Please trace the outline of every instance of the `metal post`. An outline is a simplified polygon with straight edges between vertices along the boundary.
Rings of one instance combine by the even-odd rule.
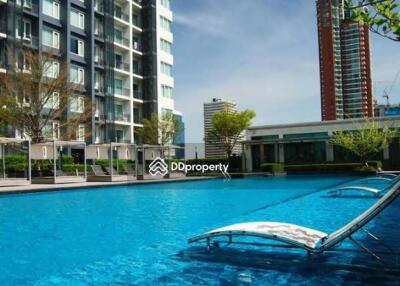
[[[138,149],[136,145],[134,146],[135,162],[135,176],[137,179],[138,175]]]
[[[86,143],[84,143],[84,178],[87,179],[87,152],[86,147],[87,149]]]
[[[5,181],[6,177],[5,164],[5,144],[1,144],[2,149],[1,153],[2,151],[3,163],[3,178]]]
[[[110,154],[109,152],[110,156],[110,166],[111,178],[113,178],[113,157],[112,142],[110,142]]]
[[[57,177],[56,170],[57,172],[56,157],[56,142],[57,141],[53,140],[53,161],[54,165],[53,163],[54,167],[54,184],[56,181]]]
[[[145,148],[143,144],[142,160],[142,168],[143,180],[145,177],[146,168],[145,155]]]
[[[31,183],[31,142],[32,141],[28,140],[28,179]]]

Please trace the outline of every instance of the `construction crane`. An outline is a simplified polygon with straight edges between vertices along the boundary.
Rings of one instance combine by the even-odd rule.
[[[400,75],[400,70],[399,70],[396,75],[389,89],[385,89],[383,92],[383,98],[387,99],[386,100],[386,104],[388,108],[390,104],[390,103],[389,99],[392,91],[397,82]]]

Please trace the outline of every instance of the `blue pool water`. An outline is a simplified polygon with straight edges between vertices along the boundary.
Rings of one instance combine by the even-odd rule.
[[[0,285],[288,285],[368,285],[397,285],[399,275],[382,272],[382,266],[347,241],[336,250],[315,258],[308,257],[300,250],[262,246],[258,247],[236,246],[206,254],[202,245],[188,245],[186,241],[189,237],[217,227],[239,222],[267,220],[293,223],[321,230],[328,233],[337,229],[354,218],[375,202],[377,198],[365,197],[335,198],[327,197],[327,190],[341,184],[354,184],[358,178],[342,176],[291,176],[282,178],[257,178],[236,179],[229,182],[218,180],[116,187],[48,193],[2,196],[0,200]],[[400,252],[399,233],[400,199],[368,225],[368,229],[377,234],[386,242],[392,244],[395,251]],[[356,237],[371,248],[382,251],[381,246],[375,244],[363,233],[357,233]],[[362,183],[383,189],[389,183],[373,181]]]

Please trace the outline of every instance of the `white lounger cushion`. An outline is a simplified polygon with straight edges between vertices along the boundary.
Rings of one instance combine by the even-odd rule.
[[[344,187],[337,189],[331,192],[342,191],[349,191],[353,190],[358,191],[362,191],[369,192],[374,194],[378,194],[383,191],[380,190],[375,188],[374,188],[359,186],[348,186]]]
[[[244,223],[236,224],[216,229],[198,237],[192,239],[193,242],[204,238],[223,235],[247,235],[260,237],[273,238],[300,246],[305,246],[309,248],[314,249],[321,240],[323,238],[327,237],[327,234],[316,230],[292,224],[272,222],[250,222]]]

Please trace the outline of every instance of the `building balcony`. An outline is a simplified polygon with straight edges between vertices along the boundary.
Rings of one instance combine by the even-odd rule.
[[[103,58],[98,56],[94,56],[94,63],[97,65],[104,66],[105,62]]]
[[[132,73],[133,73],[140,76],[142,75],[142,69],[139,67],[133,67],[132,69]]]
[[[30,1],[24,1],[23,8],[24,11],[38,15],[39,10],[39,6],[38,5],[33,3]],[[18,6],[21,6],[21,1],[16,0]]]
[[[128,114],[115,114],[115,121],[118,121],[128,123],[130,122],[130,115]]]
[[[134,124],[142,124],[143,122],[143,117],[139,115],[136,115],[135,113],[134,118]]]
[[[126,13],[116,13],[116,11],[114,11],[114,17],[125,22],[128,22],[129,24],[129,15]]]
[[[29,35],[25,35],[21,38],[22,37],[18,37],[17,36],[16,41],[22,41],[23,45],[29,47],[34,48],[38,48],[38,45],[39,41],[37,36]]]
[[[135,51],[142,52],[142,46],[140,42],[136,41],[133,40],[132,43],[132,47]]]
[[[139,18],[133,17],[132,20],[132,24],[136,27],[140,29],[141,29],[141,20],[140,22]]]
[[[123,46],[128,47],[129,47],[129,39],[128,39],[124,37],[120,38],[118,37],[114,37],[114,42]]]
[[[130,67],[128,63],[124,62],[116,62],[114,67],[117,69],[122,70],[128,72],[130,71]]]
[[[137,99],[142,100],[143,98],[143,93],[141,91],[133,90],[133,95],[134,99]]]
[[[101,3],[97,0],[96,2],[95,0],[94,9],[95,11],[99,13],[104,13],[104,7],[102,3]]]
[[[94,35],[99,38],[104,39],[104,34],[103,30],[102,30],[99,28],[95,28]]]
[[[117,97],[118,96],[130,97],[130,89],[126,88],[115,88],[114,93]]]
[[[142,2],[144,1],[140,0],[134,0],[132,1],[134,5],[135,4],[137,6],[141,8],[143,3]]]

